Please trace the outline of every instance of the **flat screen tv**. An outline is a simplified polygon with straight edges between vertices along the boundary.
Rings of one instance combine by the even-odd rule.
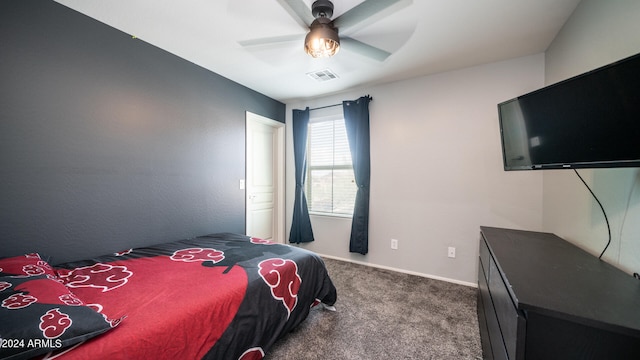
[[[523,170],[577,168],[626,167],[640,167],[640,53],[619,61],[504,102],[498,104],[504,170]]]

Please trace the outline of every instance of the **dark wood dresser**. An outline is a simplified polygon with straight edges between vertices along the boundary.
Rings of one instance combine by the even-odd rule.
[[[553,234],[486,227],[481,227],[479,246],[480,261],[478,279],[478,315],[484,358],[500,360],[543,359],[640,359],[640,281]]]

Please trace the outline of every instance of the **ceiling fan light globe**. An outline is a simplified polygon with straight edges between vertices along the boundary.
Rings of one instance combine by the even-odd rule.
[[[316,20],[312,23],[310,32],[306,35],[304,48],[306,53],[315,58],[324,57],[330,57],[334,55],[339,51],[340,45],[340,40],[336,30],[329,24],[321,23]]]
[[[340,47],[339,44],[331,39],[318,39],[316,38],[306,42],[305,47],[305,51],[311,56],[315,58],[326,57],[330,57],[334,55],[338,52]]]

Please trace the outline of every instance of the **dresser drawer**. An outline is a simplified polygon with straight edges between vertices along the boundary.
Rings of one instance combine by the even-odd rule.
[[[483,358],[486,360],[492,359],[497,360],[508,360],[502,336],[494,308],[493,302],[489,291],[487,282],[483,275],[482,263],[479,263],[479,269],[478,284],[479,300],[481,303],[482,307],[478,310],[484,313],[479,315],[482,316],[486,324],[487,333],[488,337],[487,341],[483,339],[484,342],[488,342],[490,345],[486,352],[483,346]]]
[[[479,244],[479,254],[483,272],[486,279],[489,279],[489,274],[490,258],[491,256],[489,250],[482,234],[480,234]]]
[[[490,275],[488,283],[489,292],[491,296],[507,353],[510,360],[522,359],[522,356],[518,357],[517,354],[518,331],[524,332],[524,317],[521,316],[515,306],[493,258],[489,258],[489,271]]]

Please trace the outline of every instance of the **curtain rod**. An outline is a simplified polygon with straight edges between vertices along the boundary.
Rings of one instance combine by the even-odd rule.
[[[334,104],[320,107],[314,108],[309,109],[309,111],[319,110],[322,109],[334,107],[338,106],[342,106],[342,103],[338,103],[340,104]]]
[[[338,106],[342,106],[344,104],[340,103],[337,103],[339,104],[334,104],[320,107],[314,108],[309,109],[309,111],[319,110],[322,109],[334,107]],[[374,100],[373,99],[371,96],[367,95],[367,98],[368,96],[370,101]]]

